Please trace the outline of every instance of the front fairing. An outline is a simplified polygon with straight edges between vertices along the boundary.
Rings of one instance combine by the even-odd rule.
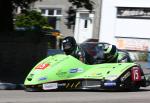
[[[113,81],[117,79],[120,75],[133,66],[137,64],[131,63],[111,63],[92,65],[88,65],[81,62],[75,58],[71,56],[68,56],[61,54],[62,55],[58,54],[60,55],[51,56],[45,59],[36,65],[31,71],[28,75],[26,79],[24,84],[27,85],[33,85],[45,83],[50,82],[67,80],[80,79],[91,79],[108,80]],[[45,68],[37,68],[37,67],[42,64],[44,64],[43,67],[45,66]]]

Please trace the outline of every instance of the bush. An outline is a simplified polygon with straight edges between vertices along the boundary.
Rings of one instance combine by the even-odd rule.
[[[42,28],[44,26],[49,26],[47,18],[42,16],[41,13],[34,10],[30,11],[24,11],[24,12],[20,14],[15,17],[15,25],[16,29],[24,29],[22,30],[26,29],[24,30],[29,29]]]
[[[140,61],[147,61],[148,57],[148,52],[142,52],[144,53],[140,53],[138,54],[139,60]]]

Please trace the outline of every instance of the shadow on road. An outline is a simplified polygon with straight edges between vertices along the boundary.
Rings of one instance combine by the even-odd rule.
[[[150,90],[150,88],[142,88],[138,90],[57,90],[43,91],[33,91],[34,92],[90,92],[88,93],[93,92],[101,92],[110,93],[111,91],[111,93],[115,92],[113,93],[126,92],[124,93],[131,92],[149,92]],[[30,91],[25,91],[28,92]],[[32,92],[32,91],[31,91],[31,92]]]

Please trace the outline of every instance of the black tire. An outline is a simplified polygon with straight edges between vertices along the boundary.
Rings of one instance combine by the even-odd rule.
[[[38,92],[41,91],[35,88],[25,88],[24,90],[27,92]]]
[[[130,91],[139,91],[140,87],[140,85],[139,84],[131,83],[131,85],[126,88],[125,89],[125,90]]]

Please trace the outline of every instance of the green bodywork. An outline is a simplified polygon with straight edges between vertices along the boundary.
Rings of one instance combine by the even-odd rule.
[[[132,63],[106,63],[102,64],[90,65],[85,64],[73,57],[69,55],[68,56],[63,54],[56,54],[58,55],[50,56],[48,57],[37,64],[31,71],[28,75],[25,80],[24,85],[33,85],[45,83],[50,82],[65,80],[78,79],[102,79],[111,80],[115,80],[123,73],[128,69],[138,64]],[[47,64],[48,66],[43,69],[37,69],[38,66],[42,64]]]

